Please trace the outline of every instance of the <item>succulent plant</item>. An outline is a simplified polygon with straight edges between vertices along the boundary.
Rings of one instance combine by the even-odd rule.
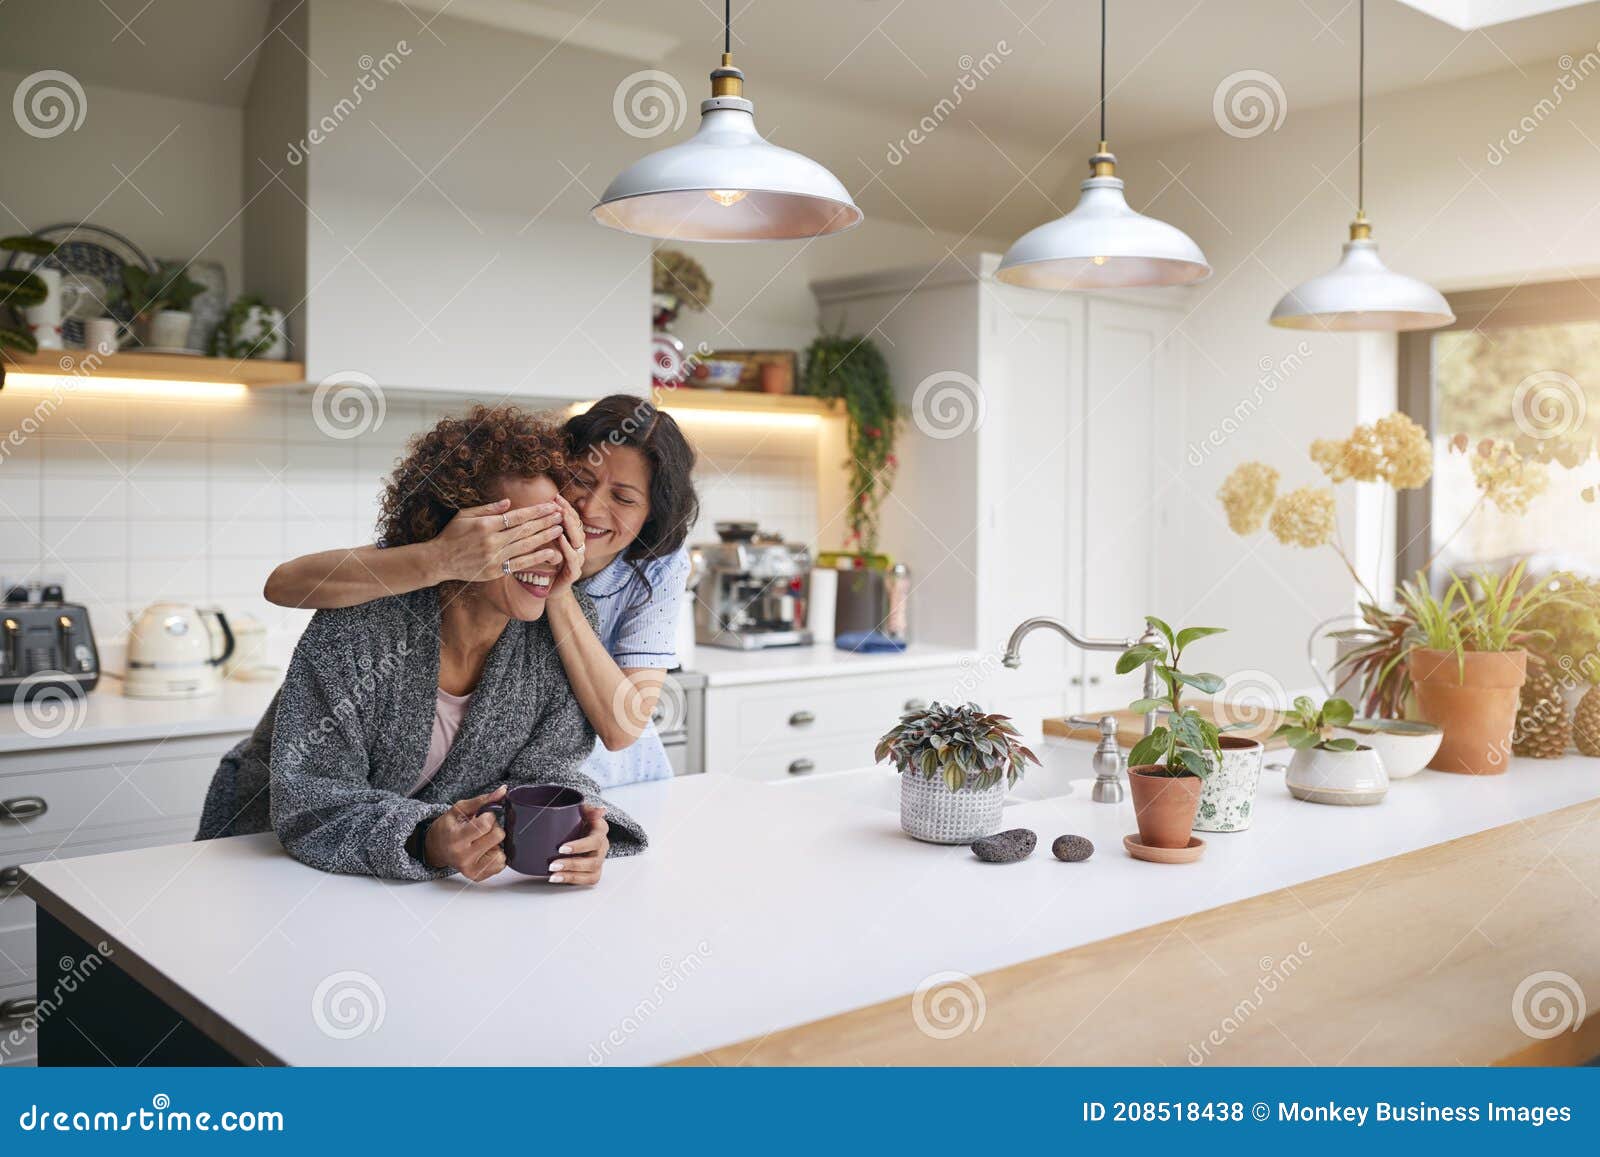
[[[935,702],[927,708],[902,714],[900,722],[880,739],[875,752],[875,761],[890,760],[901,774],[915,774],[927,779],[941,777],[952,792],[968,787],[981,791],[994,786],[1004,777],[1009,787],[1019,779],[1027,762],[1040,765],[1036,755],[1019,741],[1019,733],[1004,715],[985,713],[976,704],[948,705]]]

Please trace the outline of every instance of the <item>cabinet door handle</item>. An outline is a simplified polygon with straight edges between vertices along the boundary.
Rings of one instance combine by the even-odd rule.
[[[914,697],[905,701],[903,708],[903,712],[917,712],[926,710],[929,705],[927,700],[920,698]]]
[[[1083,679],[1079,676],[1072,676],[1069,681],[1069,684],[1074,687],[1082,686]]]
[[[801,758],[793,761],[789,764],[787,770],[789,774],[796,775],[808,773],[814,770],[815,765],[813,760],[806,758]]]
[[[1098,686],[1101,682],[1101,676],[1097,675],[1093,675],[1089,677],[1089,684],[1093,686]]]
[[[798,727],[812,724],[815,720],[814,713],[808,710],[800,710],[791,714],[788,721],[790,726]]]
[[[18,866],[9,866],[0,870],[0,899],[4,899],[16,893],[20,887],[22,879],[22,868]]]
[[[35,997],[19,997],[0,1003],[0,1022],[11,1021],[21,1021],[33,1015],[37,1011],[38,1003]]]
[[[19,822],[44,816],[48,809],[48,804],[44,798],[37,796],[27,796],[0,801],[0,820]]]

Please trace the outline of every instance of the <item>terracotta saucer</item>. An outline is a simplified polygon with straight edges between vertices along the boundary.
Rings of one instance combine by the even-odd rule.
[[[1147,846],[1141,843],[1136,832],[1124,836],[1123,842],[1125,849],[1132,858],[1155,863],[1178,864],[1195,862],[1203,856],[1206,846],[1205,841],[1193,835],[1185,848],[1164,848]]]

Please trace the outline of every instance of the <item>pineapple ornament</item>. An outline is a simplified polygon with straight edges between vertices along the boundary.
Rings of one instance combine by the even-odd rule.
[[[1573,726],[1560,685],[1545,667],[1530,671],[1521,691],[1520,707],[1513,732],[1513,752],[1516,756],[1546,759],[1558,758],[1565,754],[1572,741]],[[1600,745],[1600,732],[1596,732],[1595,741]]]
[[[1600,686],[1590,686],[1580,701],[1573,717],[1573,730],[1578,750],[1586,756],[1600,757]]]

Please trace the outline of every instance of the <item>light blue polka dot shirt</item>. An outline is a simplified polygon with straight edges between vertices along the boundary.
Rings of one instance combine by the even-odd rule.
[[[679,610],[691,566],[687,549],[682,548],[675,554],[639,564],[648,579],[648,591],[633,566],[621,557],[579,584],[595,605],[599,622],[597,636],[620,668],[677,668],[676,639]],[[602,788],[643,781],[670,778],[673,773],[664,748],[652,722],[632,745],[618,751],[608,751],[599,741],[582,769]]]

